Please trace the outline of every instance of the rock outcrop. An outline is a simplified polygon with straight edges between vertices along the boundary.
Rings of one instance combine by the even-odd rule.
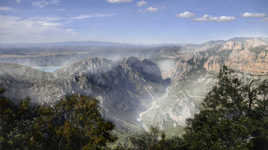
[[[255,76],[268,76],[268,43],[266,39],[246,38],[237,38],[226,41],[221,41],[209,42],[199,45],[187,45],[171,52],[167,51],[163,55],[163,52],[154,54],[154,60],[160,67],[163,78],[171,77],[171,84],[168,91],[165,96],[157,99],[152,103],[150,108],[143,112],[141,114],[140,120],[143,121],[145,127],[152,125],[157,125],[161,128],[166,129],[185,125],[185,120],[188,118],[193,116],[193,114],[198,112],[200,104],[207,93],[217,81],[216,76],[222,65],[226,65],[231,68],[237,71]]]
[[[87,58],[60,69],[53,73],[46,73],[25,66],[10,64],[0,64],[0,86],[7,89],[6,96],[15,99],[19,99],[29,97],[36,103],[49,104],[56,102],[66,95],[77,94],[92,96],[100,100],[105,116],[113,121],[119,126],[129,127],[142,125],[145,129],[152,125],[165,129],[183,126],[185,125],[185,120],[199,111],[200,104],[207,93],[217,81],[216,76],[222,65],[226,65],[231,68],[237,71],[257,78],[268,75],[268,40],[264,38],[237,38],[226,41],[214,41],[196,45],[172,46],[166,46],[158,48],[153,48],[146,51],[140,51],[140,56],[148,56],[149,59],[140,59],[133,57],[126,58],[119,61],[113,61],[102,58]]]
[[[220,49],[216,51],[217,52],[213,55],[209,56],[205,64],[204,63],[204,68],[209,71],[214,71],[218,72],[221,66],[224,64],[229,67],[238,71],[247,73],[255,75],[267,75],[268,73],[268,43],[266,40],[253,38],[254,39],[230,40],[225,42]]]
[[[74,64],[70,66],[59,70],[54,73],[47,73],[19,65],[3,64],[0,65],[0,86],[7,89],[6,96],[16,100],[28,97],[31,98],[34,103],[48,104],[52,104],[56,102],[66,95],[75,94],[85,95],[95,97],[100,100],[105,116],[106,117],[116,122],[122,122],[137,123],[138,112],[144,110],[148,103],[152,102],[152,96],[160,96],[165,92],[170,80],[164,80],[162,79],[160,70],[156,64],[146,59],[140,60],[134,57],[130,57],[121,61],[115,62],[106,59],[96,58],[89,58]]]

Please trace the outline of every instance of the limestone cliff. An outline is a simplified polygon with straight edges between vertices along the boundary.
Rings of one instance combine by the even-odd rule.
[[[253,38],[253,39],[235,40],[226,41],[222,46],[216,53],[215,55],[209,56],[205,64],[204,63],[204,68],[209,71],[219,71],[220,66],[224,64],[238,71],[243,72],[244,72],[256,75],[264,75],[268,74],[268,42],[264,40],[258,39]]]
[[[157,65],[147,59],[141,60],[134,57],[130,57],[117,62],[113,62],[109,60],[100,58],[89,58],[78,62],[68,67],[61,69],[54,73],[47,73],[19,65],[7,64],[0,64],[0,83],[1,87],[7,89],[6,96],[16,100],[28,97],[31,98],[34,103],[48,104],[52,104],[56,102],[66,95],[75,94],[85,95],[95,97],[101,101],[101,104],[105,117],[114,121],[117,125],[124,126],[124,123],[137,124],[138,112],[144,110],[148,103],[152,102],[152,97],[156,97],[160,96],[165,92],[170,80],[162,79],[160,70]]]
[[[122,59],[119,61],[113,61],[103,58],[94,58],[90,57],[64,67],[53,73],[42,72],[28,67],[14,64],[0,64],[0,86],[7,89],[6,96],[17,99],[29,97],[36,103],[47,103],[52,104],[56,102],[66,95],[75,94],[81,94],[95,97],[100,100],[104,113],[107,118],[113,120],[118,126],[131,127],[136,127],[142,125],[145,129],[152,125],[165,129],[180,127],[185,125],[185,120],[199,111],[202,100],[207,93],[216,82],[216,75],[222,65],[226,65],[239,72],[259,78],[268,75],[268,40],[264,38],[236,38],[225,41],[214,41],[201,44],[197,44],[178,46],[171,46],[155,47],[145,51],[140,51],[140,56],[145,56],[149,59],[143,59],[132,57]]]

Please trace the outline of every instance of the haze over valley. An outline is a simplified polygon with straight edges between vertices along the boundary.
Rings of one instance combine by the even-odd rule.
[[[268,15],[268,0],[129,0],[0,0],[0,150],[268,150]]]
[[[121,130],[133,131],[143,129],[147,130],[151,126],[157,126],[162,129],[166,129],[179,128],[185,126],[185,120],[194,116],[199,110],[200,104],[207,93],[216,82],[216,78],[221,66],[225,65],[233,69],[250,78],[266,79],[268,72],[268,38],[235,38],[225,41],[213,41],[200,44],[176,45],[154,46],[153,47],[115,44],[112,46],[107,47],[105,43],[97,46],[91,43],[87,43],[79,48],[60,46],[58,51],[45,45],[22,48],[16,47],[16,50],[8,51],[1,51],[0,79],[1,87],[9,90],[4,95],[13,99],[29,97],[34,103],[43,104],[52,104],[58,101],[67,95],[78,94],[94,97],[101,101],[104,116],[116,123],[117,127]]]

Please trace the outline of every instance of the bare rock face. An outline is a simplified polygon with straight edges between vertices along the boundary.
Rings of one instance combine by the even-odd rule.
[[[268,43],[266,40],[253,38],[254,39],[232,40],[228,41],[224,43],[219,51],[214,55],[209,56],[205,64],[204,63],[204,68],[208,71],[213,71],[218,72],[221,66],[224,64],[231,68],[241,72],[245,72],[250,74],[259,75],[264,75],[268,74],[268,51],[267,46],[268,48]]]
[[[226,65],[231,67],[235,69],[240,71],[249,73],[257,75],[263,75],[268,74],[268,51],[263,51],[257,54],[248,50],[244,50],[244,51],[237,52],[232,53],[228,60],[227,62],[226,60]]]
[[[88,58],[61,69],[53,73],[44,73],[31,68],[18,65],[4,64],[0,64],[0,86],[7,88],[6,96],[16,99],[29,97],[36,103],[54,103],[61,99],[64,95],[77,94],[86,95],[95,97],[100,100],[105,116],[113,121],[119,126],[127,124],[137,126],[142,125],[145,129],[152,125],[157,126],[163,129],[184,126],[187,118],[191,117],[199,111],[199,107],[204,97],[217,81],[216,76],[222,65],[226,65],[239,72],[253,75],[264,76],[268,76],[268,40],[261,38],[236,38],[226,41],[213,41],[198,45],[191,45],[168,47],[162,47],[155,50],[151,50],[152,54],[148,59],[140,59],[133,57],[126,58],[119,61],[112,61],[102,58]]]
[[[267,40],[262,38],[236,38],[229,40],[224,43],[221,48],[221,50],[235,50],[248,49],[257,47],[262,46],[267,46]]]
[[[214,71],[219,72],[219,71],[221,67],[221,58],[216,56],[214,57],[209,57],[207,61],[204,65],[204,68],[208,71]]]
[[[103,58],[94,58],[88,57],[88,58],[81,60],[83,61],[76,62],[72,64],[57,71],[56,74],[58,76],[64,77],[68,77],[76,75],[89,74],[95,74],[104,73],[110,71],[114,65],[113,62],[107,59]]]
[[[54,97],[61,96],[60,91],[61,93],[61,88],[59,88],[59,84],[58,83],[62,81],[57,81],[54,75],[49,73],[43,72],[33,69],[29,67],[13,64],[9,64],[3,63],[5,64],[0,64],[0,84],[1,88],[7,89],[7,93],[6,91],[4,95],[12,99],[16,99],[33,98],[34,102],[37,103],[45,103],[54,101]],[[34,97],[38,96],[38,98]]]
[[[58,101],[66,95],[74,94],[78,94],[96,97],[100,100],[105,116],[110,119],[116,122],[131,122],[135,123],[139,111],[144,109],[147,103],[152,102],[152,96],[161,96],[165,91],[170,81],[162,79],[160,69],[152,62],[148,60],[140,60],[134,57],[130,57],[118,62],[113,62],[106,59],[96,58],[89,58],[62,69],[54,73],[47,73],[19,65],[1,64],[0,67],[0,86],[7,89],[6,96],[16,100],[22,99],[27,97],[31,98],[34,103],[47,104],[52,104]]]
[[[207,71],[211,71],[218,72],[221,66],[224,64],[229,67],[238,71],[244,72],[256,75],[267,75],[268,73],[268,61],[267,63],[268,58],[267,55],[268,51],[266,52],[264,51],[258,54],[256,54],[247,50],[242,50],[244,51],[232,51],[232,52],[228,58],[223,58],[219,56],[213,56],[209,57],[207,61],[204,65],[204,67]]]
[[[162,129],[184,126],[186,119],[191,117],[199,111],[200,104],[207,93],[217,81],[216,76],[222,65],[226,65],[239,72],[254,75],[268,75],[268,52],[267,50],[268,44],[267,40],[251,38],[244,39],[234,39],[227,41],[209,42],[202,45],[192,45],[184,47],[181,47],[169,53],[167,50],[165,54],[160,54],[155,58],[155,62],[160,66],[163,78],[171,77],[171,84],[163,97],[158,98],[152,103],[148,109],[140,113],[139,119],[145,128],[151,125],[157,125]],[[184,48],[189,51],[183,50]]]

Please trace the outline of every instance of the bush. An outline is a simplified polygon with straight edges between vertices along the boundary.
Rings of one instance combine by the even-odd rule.
[[[0,98],[0,149],[15,150],[15,149],[24,150],[48,150],[71,150],[75,149],[80,150],[96,150],[105,148],[107,143],[115,141],[116,137],[110,134],[114,127],[112,123],[103,119],[99,111],[99,103],[95,99],[83,96],[77,96],[73,95],[62,100],[54,106],[44,106],[32,105],[29,100],[23,100],[17,105],[8,99],[3,97]]]

